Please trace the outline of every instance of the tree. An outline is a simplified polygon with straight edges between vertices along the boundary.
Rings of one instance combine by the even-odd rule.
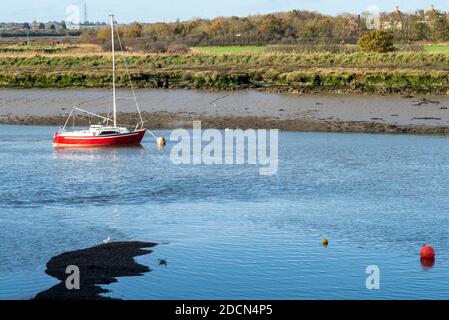
[[[448,30],[449,26],[445,15],[438,13],[433,18],[431,22],[433,27],[432,38],[433,41],[444,41],[448,40],[449,34]]]
[[[142,36],[142,25],[140,25],[140,24],[136,22],[122,29],[123,35],[124,37],[129,38],[138,38]]]
[[[108,41],[111,37],[111,32],[109,28],[107,27],[103,27],[105,28],[100,28],[96,30],[96,35],[97,39],[98,39],[102,42]]]
[[[410,26],[410,28],[409,37],[405,40],[416,41],[421,41],[427,39],[429,39],[429,27],[427,24],[423,23],[415,23]]]
[[[41,30],[45,29],[45,24],[44,23],[40,23],[39,25],[39,29]]]
[[[357,43],[360,49],[365,52],[378,52],[383,53],[388,52],[396,50],[393,45],[393,35],[389,32],[381,30],[377,30],[373,29],[364,33],[358,40]]]
[[[55,30],[56,28],[54,24],[53,23],[50,27],[51,30]]]
[[[31,29],[31,27],[29,23],[24,23],[22,28],[25,29],[29,29],[27,30]]]
[[[321,39],[327,39],[331,38],[333,29],[334,27],[331,20],[329,18],[325,17],[324,18],[320,18],[316,20],[315,20],[314,24],[315,23],[318,35]]]
[[[326,15],[314,12],[296,10],[289,12],[243,17],[219,17],[211,20],[198,18],[188,21],[177,21],[170,23],[149,23],[141,24],[135,23],[117,28],[118,32],[123,35],[133,49],[138,41],[163,44],[167,48],[171,45],[184,44],[188,46],[227,45],[301,44],[341,44],[345,43],[354,44],[365,31],[369,33],[360,40],[363,46],[362,50],[383,52],[393,50],[393,43],[417,41],[449,41],[449,16],[444,12],[434,9],[426,11],[420,10],[412,13],[401,12],[398,8],[392,12],[384,12],[380,14],[380,29],[390,32],[394,38],[380,31],[369,31],[369,27],[366,23],[369,16],[349,14],[342,14],[335,16]],[[110,30],[105,23],[97,23],[97,38],[90,33],[86,39],[91,39],[96,43],[102,43],[110,38]],[[38,30],[39,23],[32,25],[33,30]],[[63,23],[60,29],[66,29]]]
[[[174,29],[174,33],[177,35],[182,35],[184,34],[186,30],[186,26],[183,24],[179,22],[177,22],[175,27]]]
[[[211,37],[224,34],[225,28],[226,30],[226,25],[225,18],[219,17],[221,18],[215,18],[215,19],[211,21],[209,28],[207,32]]]
[[[284,24],[282,19],[272,14],[267,14],[269,15],[263,16],[263,17],[259,26],[258,26],[260,31],[262,35],[265,35],[268,39],[272,39],[276,38],[276,35],[279,39],[284,33],[285,29]]]

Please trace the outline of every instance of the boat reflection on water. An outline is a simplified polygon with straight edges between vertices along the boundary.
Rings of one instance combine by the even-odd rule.
[[[83,160],[101,159],[106,157],[109,158],[114,157],[120,153],[124,153],[130,152],[134,155],[143,155],[145,148],[140,144],[132,144],[128,145],[104,146],[54,146],[53,158],[56,159]]]
[[[143,149],[144,147],[140,144],[130,144],[126,145],[116,145],[96,146],[95,145],[89,146],[84,146],[80,145],[76,146],[64,146],[58,145],[54,146],[54,150],[59,150],[57,151],[64,150],[103,150],[124,149]]]

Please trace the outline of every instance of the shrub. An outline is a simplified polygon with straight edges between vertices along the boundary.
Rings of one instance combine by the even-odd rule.
[[[188,54],[190,51],[190,47],[184,44],[173,44],[175,45],[170,45],[167,49],[167,53],[174,54]]]
[[[357,42],[360,49],[364,52],[377,52],[382,53],[394,51],[395,49],[393,45],[393,35],[389,32],[381,30],[370,30],[362,35]]]
[[[107,40],[102,43],[102,49],[105,51],[111,51],[112,49],[112,42],[111,40]],[[120,46],[120,43],[116,38],[114,42],[115,49],[116,51],[120,51],[122,48],[125,52],[127,49],[126,45],[123,41],[122,44],[121,48]]]
[[[139,51],[147,53],[163,53],[167,52],[167,46],[162,42],[156,41],[158,42],[149,41],[145,38],[140,37],[142,38],[125,38],[124,37],[123,42],[128,49],[129,47],[131,51]]]
[[[146,42],[142,43],[136,47],[134,48],[140,51],[143,51],[147,53],[163,53],[167,52],[167,48],[163,43],[157,42],[151,42],[145,43]]]

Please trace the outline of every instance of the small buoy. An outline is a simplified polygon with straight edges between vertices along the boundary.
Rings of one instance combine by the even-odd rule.
[[[325,246],[328,246],[329,242],[328,243],[328,239],[323,239],[322,243],[324,247]]]
[[[164,137],[158,137],[156,141],[158,146],[164,146],[166,145],[166,141]]]
[[[424,245],[421,249],[420,251],[420,255],[422,259],[426,259],[431,260],[435,259],[435,253],[434,248],[428,245]]]

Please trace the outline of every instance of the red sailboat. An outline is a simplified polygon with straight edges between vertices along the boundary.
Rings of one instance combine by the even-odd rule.
[[[123,127],[96,125],[91,125],[88,130],[70,131],[66,131],[56,132],[54,135],[53,142],[55,146],[110,146],[117,145],[140,144],[145,134],[146,129],[130,130],[127,128]]]
[[[110,146],[121,145],[140,144],[145,134],[146,130],[143,126],[144,123],[142,119],[139,106],[136,99],[134,89],[131,84],[132,91],[139,115],[140,121],[135,127],[131,128],[117,125],[116,95],[115,64],[114,31],[114,18],[112,14],[110,17],[111,25],[112,53],[113,92],[113,106],[112,119],[97,114],[78,108],[73,108],[64,126],[54,134],[53,143],[56,146]],[[87,129],[83,130],[68,130],[67,125],[71,117],[74,116],[74,112],[78,112],[99,118],[103,120],[102,124],[92,125]],[[121,46],[120,36],[118,40]]]

